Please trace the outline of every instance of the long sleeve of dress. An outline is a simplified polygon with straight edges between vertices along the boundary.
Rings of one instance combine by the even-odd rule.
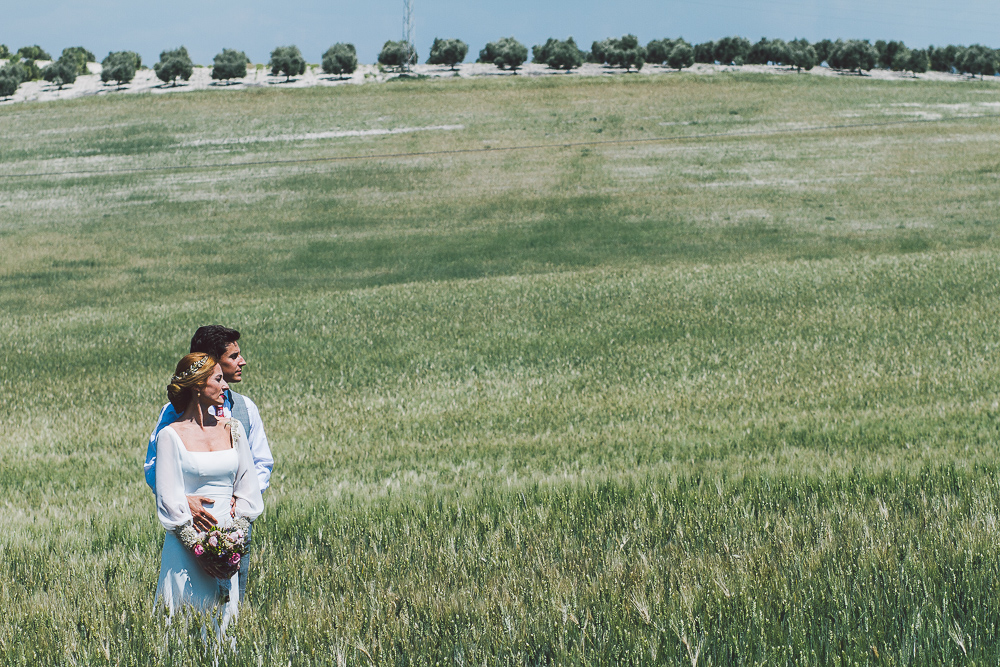
[[[264,507],[257,471],[247,438],[240,423],[235,419],[231,422],[238,430],[239,436],[236,440],[238,459],[238,466],[234,483],[233,495],[236,499],[236,514],[251,521],[255,520],[263,513]]]
[[[173,429],[160,429],[156,437],[155,489],[158,519],[167,531],[172,531],[187,523],[191,523],[192,519],[186,496],[179,447],[183,446]]]

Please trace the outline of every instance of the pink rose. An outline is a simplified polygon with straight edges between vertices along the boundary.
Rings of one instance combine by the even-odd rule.
[[[201,544],[197,544],[193,546],[193,551],[196,556],[200,556],[204,553],[204,549]]]
[[[215,535],[211,535],[213,536],[209,537],[208,542],[211,546],[216,547],[218,546],[218,539]]]
[[[238,565],[241,559],[240,554],[234,552],[228,560],[229,564],[232,565]]]

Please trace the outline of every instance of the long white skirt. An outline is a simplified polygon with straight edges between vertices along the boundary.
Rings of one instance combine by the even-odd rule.
[[[163,603],[171,616],[186,606],[212,614],[214,618],[217,632],[224,633],[230,621],[238,616],[239,597],[238,574],[227,580],[219,580],[206,573],[197,561],[195,556],[184,546],[172,532],[166,532],[164,540],[158,584],[155,599]],[[223,503],[216,501],[216,505],[228,505],[228,499]]]

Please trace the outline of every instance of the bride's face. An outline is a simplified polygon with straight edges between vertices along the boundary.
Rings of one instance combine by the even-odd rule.
[[[203,402],[209,405],[222,406],[224,403],[225,398],[224,393],[229,387],[224,378],[222,369],[220,365],[216,364],[212,371],[201,392]]]

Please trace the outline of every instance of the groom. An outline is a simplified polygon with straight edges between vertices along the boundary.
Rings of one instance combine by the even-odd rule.
[[[222,416],[234,418],[241,422],[245,431],[262,493],[268,488],[274,461],[268,443],[258,408],[250,399],[230,389],[226,391]],[[218,359],[225,380],[230,386],[242,381],[242,370],[246,363],[238,343],[240,336],[238,331],[219,325],[200,326],[192,338],[189,351],[206,353]],[[160,430],[178,419],[179,415],[169,402],[161,410],[158,422],[150,437],[144,469],[147,484],[155,491],[156,437]],[[195,528],[200,531],[208,531],[216,522],[215,518],[204,507],[203,503],[210,500],[199,496],[188,496],[188,502]],[[246,588],[249,558],[245,556],[241,563],[239,575],[240,599],[244,595]],[[252,525],[247,537],[249,543],[252,531]]]

